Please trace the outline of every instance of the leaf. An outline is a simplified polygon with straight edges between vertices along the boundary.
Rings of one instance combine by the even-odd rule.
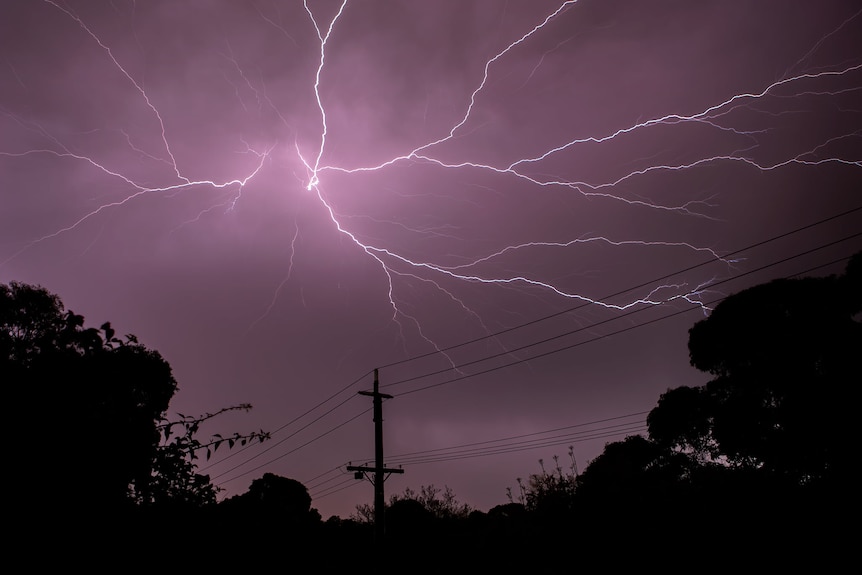
[[[206,459],[208,462],[211,457],[211,452],[209,448],[207,448],[206,453]]]
[[[105,338],[108,342],[112,341],[115,333],[115,330],[111,326],[110,322],[106,322],[101,325],[100,329],[105,332]]]

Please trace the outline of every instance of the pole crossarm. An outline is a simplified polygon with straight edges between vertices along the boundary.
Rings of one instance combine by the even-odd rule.
[[[347,466],[347,471],[370,472],[375,472],[379,469],[375,467],[359,466]],[[404,470],[400,468],[384,468],[380,470],[386,473],[394,473],[403,474]]]
[[[374,484],[376,474],[378,470],[376,467],[360,466],[347,465],[346,470],[354,472],[354,478],[359,480],[367,478]],[[398,474],[403,474],[405,470],[398,468],[387,468],[383,467],[380,471],[385,474],[384,482],[388,475],[393,473]],[[375,474],[374,476],[369,477],[365,474],[371,474],[371,473]]]
[[[384,399],[390,399],[394,396],[387,394],[381,393],[376,391],[359,391],[358,394],[367,396],[383,398]]]

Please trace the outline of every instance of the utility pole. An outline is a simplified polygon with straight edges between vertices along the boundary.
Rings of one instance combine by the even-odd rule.
[[[402,474],[404,469],[388,469],[384,467],[382,400],[392,398],[393,396],[379,392],[378,368],[375,368],[374,373],[373,392],[359,391],[359,395],[365,395],[373,398],[373,419],[375,426],[375,467],[359,466],[348,466],[346,470],[355,472],[355,479],[364,479],[365,473],[374,472],[372,483],[374,487],[374,524],[375,540],[378,544],[382,544],[385,534],[384,519],[385,499],[384,488],[385,474],[397,473]]]

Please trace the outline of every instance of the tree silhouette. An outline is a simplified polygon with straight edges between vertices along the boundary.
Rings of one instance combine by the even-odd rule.
[[[390,498],[390,506],[400,501],[408,500],[417,502],[433,517],[439,519],[465,519],[473,509],[469,505],[459,502],[454,492],[448,485],[441,489],[434,484],[420,486],[419,493],[408,487],[400,494],[393,494]]]
[[[539,459],[541,473],[531,474],[526,481],[517,477],[518,493],[514,495],[511,488],[506,489],[509,506],[498,506],[494,515],[497,520],[511,513],[511,517],[516,517],[523,520],[526,514],[537,523],[553,529],[573,520],[575,516],[575,492],[578,479],[578,472],[573,447],[569,446],[568,454],[570,462],[566,469],[563,468],[557,455],[553,455],[554,465],[551,470],[546,469],[544,461]]]
[[[223,504],[257,511],[279,519],[283,521],[304,522],[310,519],[320,519],[316,511],[311,509],[312,500],[305,486],[298,481],[271,473],[266,473],[260,478],[253,480],[247,492],[228,499]]]
[[[210,524],[208,528],[226,532],[243,532],[252,534],[257,548],[261,550],[271,549],[280,553],[287,546],[302,554],[292,560],[309,563],[319,561],[319,557],[306,557],[305,553],[317,555],[318,551],[314,547],[319,543],[323,528],[320,514],[311,505],[312,500],[305,485],[296,480],[271,473],[266,473],[261,477],[253,480],[247,492],[226,499],[217,505],[214,524]]]
[[[855,401],[857,387],[862,378],[862,325],[856,320],[862,300],[859,280],[861,253],[854,256],[842,276],[777,280],[753,287],[726,298],[709,316],[691,327],[689,341],[691,364],[715,377],[703,387],[673,389],[662,395],[648,419],[650,437],[662,446],[697,457],[702,462],[719,462],[733,467],[755,470],[789,486],[826,485],[849,480]]]
[[[119,339],[110,323],[103,323],[99,329],[84,327],[84,317],[66,310],[60,298],[39,286],[15,282],[0,285],[0,372],[11,408],[2,421],[9,444],[16,469],[10,481],[20,518],[42,525],[61,517],[75,522],[84,514],[91,519],[104,515],[126,512],[137,507],[180,503],[196,506],[214,502],[215,489],[207,477],[196,474],[194,462],[197,450],[217,447],[222,437],[203,445],[194,438],[200,423],[213,415],[170,422],[165,414],[177,386],[169,365],[159,353],[140,344],[132,334]],[[242,441],[267,438],[262,432],[242,437]],[[184,433],[171,432],[179,424]]]
[[[675,499],[685,491],[690,472],[689,459],[684,455],[673,453],[645,437],[639,436],[629,436],[623,440],[607,444],[601,454],[591,462],[577,480],[576,492],[582,507],[612,509],[617,512],[634,513],[653,512],[660,507],[666,509],[676,506]]]
[[[394,544],[403,546],[421,540],[426,540],[434,533],[435,527],[439,527],[439,520],[420,500],[409,498],[395,499],[385,508],[386,526],[386,534],[388,541]]]
[[[156,422],[164,413],[177,387],[169,366],[159,354],[137,343],[132,336],[119,341],[108,323],[99,330],[83,327],[84,317],[65,310],[60,299],[43,288],[13,282],[8,285],[0,285],[0,368],[14,411],[3,421],[8,437],[26,437],[27,441],[14,442],[15,459],[27,473],[20,475],[20,488],[33,502],[41,500],[56,505],[71,505],[77,502],[90,508],[115,505],[127,501],[130,484],[147,482],[159,441]]]
[[[159,418],[156,428],[162,438],[152,463],[152,471],[147,481],[131,485],[131,496],[137,504],[145,506],[170,507],[200,507],[216,503],[217,488],[210,482],[209,477],[196,473],[196,462],[200,452],[205,452],[207,461],[223,443],[231,449],[235,445],[245,446],[250,441],[263,441],[269,438],[269,434],[262,431],[241,435],[237,432],[232,436],[224,437],[217,433],[206,442],[202,442],[196,437],[201,424],[228,411],[251,409],[251,405],[242,404],[199,416],[178,415],[180,419],[171,421],[163,417]],[[182,433],[175,433],[174,428],[179,428]]]
[[[862,324],[862,252],[851,258],[842,276],[776,280],[749,288],[727,298],[689,331],[690,363],[713,377],[701,387],[679,387],[663,393],[647,418],[649,437],[634,436],[609,444],[578,478],[575,490],[576,515],[599,532],[624,522],[645,526],[638,542],[645,550],[673,542],[677,551],[695,559],[717,549],[731,549],[774,567],[790,560],[779,554],[793,548],[796,557],[828,561],[845,554],[846,530],[838,517],[855,496],[852,459],[857,388],[862,379]]]

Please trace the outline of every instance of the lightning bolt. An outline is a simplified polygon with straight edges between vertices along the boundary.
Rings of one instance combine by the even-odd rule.
[[[770,115],[758,105],[780,99],[835,96],[860,90],[862,86],[837,90],[815,89],[811,85],[859,75],[862,64],[848,63],[828,68],[797,71],[831,38],[862,13],[856,12],[823,37],[776,80],[716,100],[693,111],[667,113],[634,122],[601,133],[546,142],[530,153],[498,163],[481,161],[462,152],[453,160],[447,154],[455,141],[469,133],[484,99],[493,88],[493,79],[508,60],[574,10],[578,0],[564,1],[486,59],[454,120],[417,145],[365,165],[347,165],[336,161],[330,147],[331,130],[326,95],[330,85],[329,52],[351,11],[362,5],[342,0],[324,22],[313,2],[303,0],[302,7],[317,39],[314,73],[304,88],[310,95],[319,121],[311,143],[299,139],[291,122],[269,95],[262,75],[248,75],[230,42],[224,41],[228,52],[220,54],[231,70],[223,76],[233,86],[239,106],[248,111],[243,95],[252,94],[259,114],[268,105],[286,130],[294,133],[293,144],[285,153],[296,158],[305,171],[300,186],[309,193],[337,234],[346,238],[378,267],[387,284],[385,297],[403,340],[407,339],[406,325],[411,325],[422,340],[437,350],[441,349],[399,295],[400,286],[413,281],[429,286],[488,332],[481,316],[450,286],[464,284],[522,290],[591,304],[611,311],[681,302],[707,310],[702,297],[716,277],[690,285],[684,282],[657,285],[621,304],[592,297],[547,279],[519,271],[494,272],[506,257],[568,250],[585,244],[675,250],[704,255],[731,266],[715,249],[690,242],[607,237],[596,233],[569,237],[546,237],[492,247],[478,255],[449,254],[459,262],[420,259],[379,238],[371,240],[350,224],[361,217],[417,235],[456,238],[453,226],[412,227],[399,221],[342,213],[330,196],[339,176],[353,177],[416,165],[454,173],[468,171],[503,178],[518,183],[525,194],[561,191],[585,198],[668,215],[716,220],[714,197],[662,202],[621,192],[625,186],[661,173],[687,172],[713,165],[736,164],[764,173],[795,165],[813,167],[833,164],[862,168],[862,159],[828,153],[834,146],[859,140],[861,132],[855,128],[775,160],[758,156],[770,128],[742,125],[741,114]],[[50,156],[87,165],[127,190],[119,198],[103,203],[52,232],[38,236],[1,262],[2,266],[36,244],[58,238],[99,215],[154,195],[170,196],[197,190],[214,190],[222,194],[219,201],[203,209],[180,226],[193,224],[215,209],[235,209],[244,189],[270,164],[277,161],[278,140],[261,147],[242,142],[248,161],[239,175],[221,180],[187,175],[171,145],[171,127],[141,80],[131,73],[108,44],[74,11],[56,0],[42,0],[76,24],[140,98],[159,133],[159,150],[153,151],[135,143],[126,131],[120,130],[130,151],[170,168],[171,182],[157,186],[144,182],[75,147],[43,126],[2,110],[3,115],[48,144],[20,150],[0,150],[2,157]],[[742,140],[734,151],[660,162],[661,153],[638,159],[611,177],[571,179],[554,175],[553,161],[584,150],[603,148],[676,126],[692,126]],[[249,330],[270,313],[292,275],[300,230],[295,220],[287,273],[260,317],[249,326]],[[295,48],[301,45],[276,16],[253,6],[264,25],[279,31]],[[530,66],[522,87],[533,81],[546,58],[574,39],[571,35],[543,53]],[[22,88],[26,84],[9,61],[5,62]]]
[[[807,81],[846,76],[862,68],[862,64],[812,73],[801,73],[774,81],[758,91],[739,93],[691,114],[668,114],[623,127],[604,135],[572,139],[534,156],[521,158],[506,165],[493,165],[469,161],[447,162],[433,154],[433,150],[452,140],[468,124],[481,93],[485,90],[494,65],[542,30],[578,1],[572,0],[563,2],[539,23],[486,61],[481,79],[470,95],[463,116],[443,135],[402,154],[370,166],[347,167],[322,163],[329,131],[324,100],[321,96],[321,82],[326,60],[326,50],[337,21],[345,11],[348,2],[344,0],[323,34],[306,0],[304,5],[316,29],[320,43],[320,58],[314,85],[314,92],[321,118],[320,144],[313,162],[306,161],[297,144],[297,154],[309,173],[307,189],[315,192],[336,228],[378,263],[388,279],[388,295],[394,319],[403,316],[419,323],[400,309],[394,297],[393,275],[407,276],[429,282],[456,302],[469,313],[475,315],[463,302],[435,281],[416,275],[422,271],[464,282],[498,285],[518,284],[540,288],[563,298],[577,300],[616,310],[625,310],[637,305],[661,305],[678,299],[708,309],[700,299],[712,279],[690,288],[678,283],[656,286],[646,296],[621,304],[613,304],[560,288],[551,283],[521,275],[494,277],[464,272],[505,254],[535,248],[567,248],[579,243],[600,242],[616,246],[631,245],[676,247],[707,253],[716,260],[725,261],[712,249],[683,242],[616,240],[600,236],[563,241],[533,241],[508,246],[463,264],[448,266],[412,259],[389,248],[368,243],[346,228],[322,191],[322,179],[327,172],[350,174],[381,171],[400,163],[418,161],[453,170],[469,168],[517,178],[537,187],[561,187],[571,189],[587,197],[598,197],[631,205],[701,217],[710,217],[698,209],[711,207],[707,200],[693,200],[677,205],[664,205],[642,199],[627,198],[610,192],[625,182],[654,172],[691,170],[704,165],[732,162],[742,163],[764,172],[795,164],[814,166],[829,163],[839,163],[860,167],[862,163],[837,157],[806,159],[827,143],[787,159],[768,165],[741,154],[744,150],[731,154],[703,157],[691,162],[674,164],[655,164],[631,171],[611,181],[595,182],[540,179],[525,172],[525,168],[582,145],[602,145],[635,133],[660,127],[692,123],[750,138],[765,130],[742,130],[720,123],[737,108],[748,108],[755,102],[774,94],[784,87],[803,84]],[[412,273],[396,272],[392,263],[398,263],[416,271]],[[656,293],[677,289],[679,293],[656,299]],[[545,59],[547,51],[529,74],[528,81]],[[811,92],[797,91],[790,97],[796,97]],[[839,137],[858,137],[857,132]],[[556,50],[570,38],[558,44]]]
[[[87,25],[76,13],[52,0],[42,0],[70,17],[102,49],[115,68],[128,80],[141,97],[157,121],[164,151],[169,159],[161,159],[134,146],[129,135],[123,132],[130,148],[152,159],[163,161],[170,165],[178,182],[163,186],[147,186],[134,180],[86,155],[74,152],[41,126],[29,124],[9,113],[3,113],[26,129],[41,135],[53,143],[55,148],[30,149],[20,152],[0,152],[0,156],[13,157],[22,157],[34,155],[52,155],[59,158],[69,158],[87,163],[107,175],[118,180],[135,190],[119,200],[100,205],[68,225],[33,240],[4,260],[0,262],[1,267],[33,246],[56,237],[75,229],[88,220],[108,210],[125,205],[145,195],[162,193],[167,194],[202,187],[217,189],[234,188],[234,198],[225,205],[234,206],[244,187],[262,168],[274,145],[260,152],[252,149],[246,144],[246,151],[258,158],[250,172],[241,177],[221,182],[204,179],[193,180],[182,173],[170,145],[163,117],[145,90],[116,58],[111,50]],[[208,210],[203,210],[193,222]]]

